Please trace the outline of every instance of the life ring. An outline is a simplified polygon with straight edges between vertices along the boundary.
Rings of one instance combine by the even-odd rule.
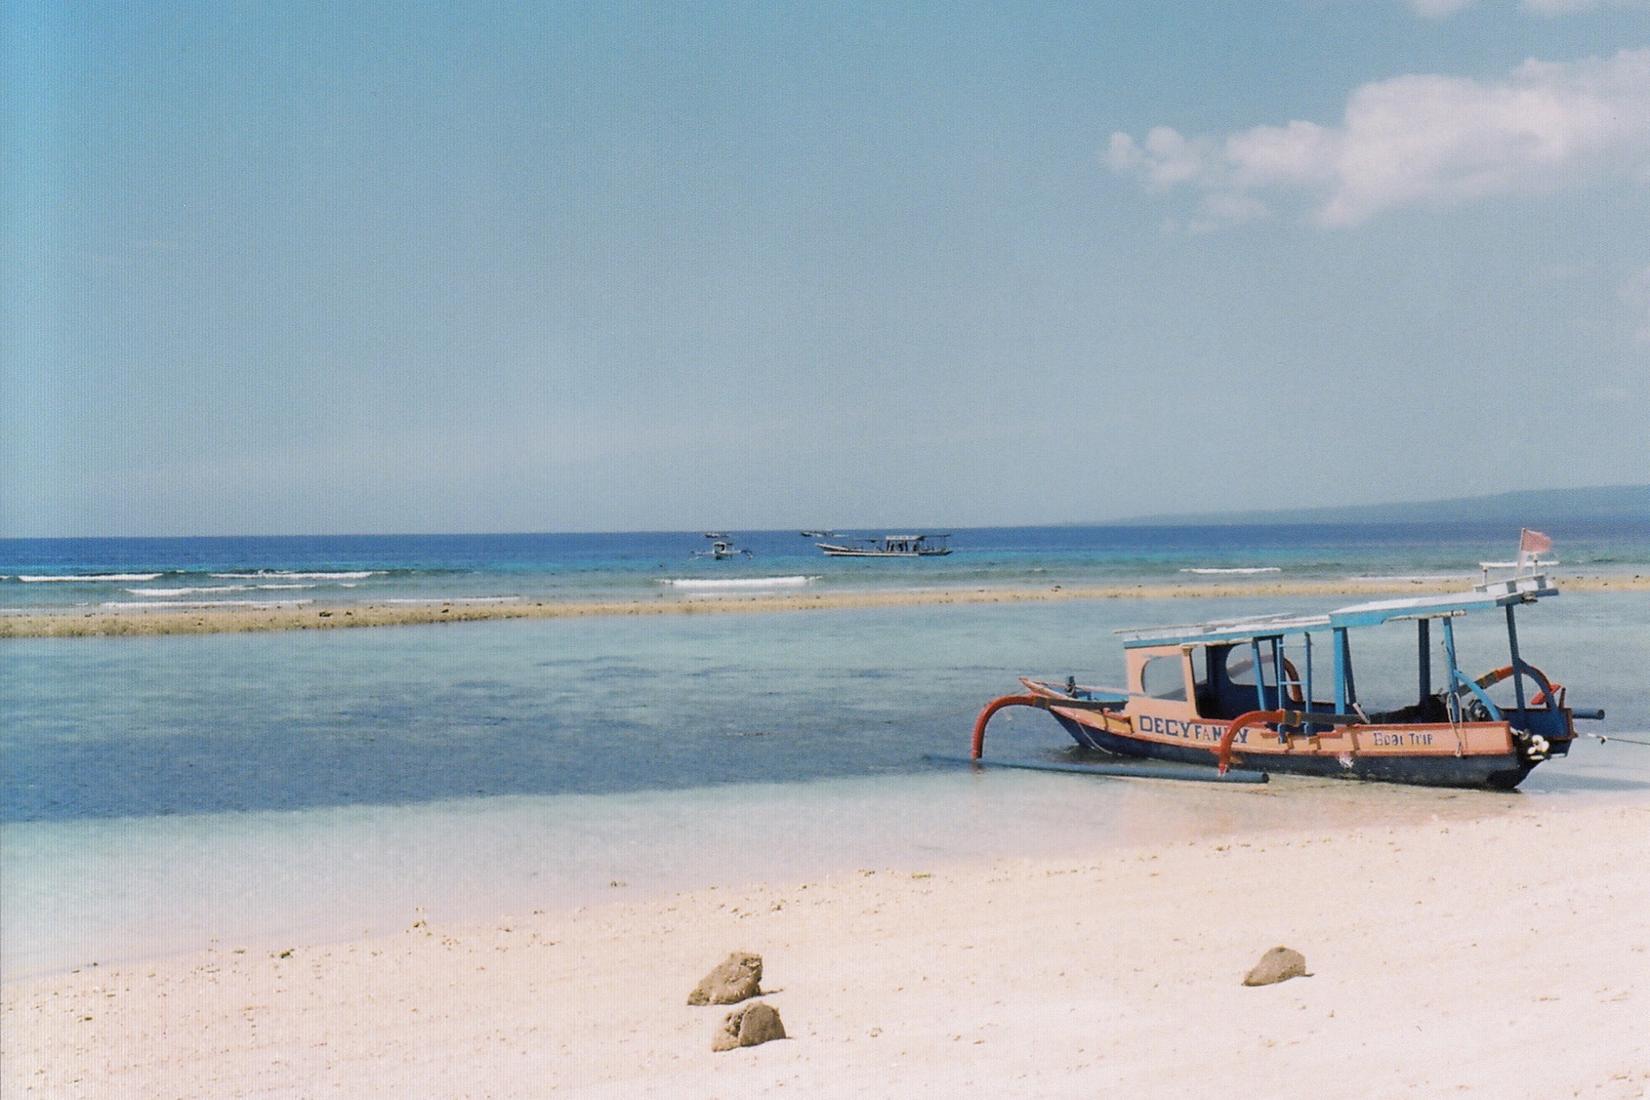
[[[1544,673],[1534,666],[1526,663],[1523,668],[1535,678],[1538,684],[1543,683],[1548,684],[1548,689],[1538,689],[1530,701],[1530,705],[1536,706],[1546,705],[1550,694],[1556,696],[1563,690],[1563,685],[1549,680]],[[1474,682],[1479,689],[1486,689],[1514,675],[1516,669],[1511,665],[1505,665],[1488,672]],[[1464,685],[1456,689],[1458,693],[1464,693],[1469,690]],[[1560,695],[1558,705],[1562,705],[1562,699]]]
[[[1299,704],[1303,702],[1301,678],[1297,669],[1288,658],[1284,657],[1281,662],[1286,675],[1292,682],[1289,686],[1288,697],[1291,702]]]

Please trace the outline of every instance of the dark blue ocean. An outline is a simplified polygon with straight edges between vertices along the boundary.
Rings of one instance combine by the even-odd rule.
[[[1305,812],[1412,816],[1515,801],[1650,796],[1650,747],[1591,740],[1537,770],[1519,795],[1363,789],[1335,783],[1276,784],[1263,794],[1147,792],[1127,783],[951,770],[923,756],[965,753],[974,713],[1025,673],[1108,684],[1122,677],[1116,629],[1280,610],[1320,611],[1356,600],[1234,597],[1202,600],[1120,599],[746,614],[547,619],[266,634],[0,640],[0,962],[34,971],[127,950],[182,949],[209,935],[267,935],[299,926],[330,936],[342,912],[363,927],[383,927],[405,905],[584,897],[612,881],[678,883],[713,850],[762,875],[778,860],[822,861],[1024,852],[1028,834],[1076,840],[1171,834]],[[819,589],[1416,576],[1456,589],[1477,578],[1479,561],[1511,557],[1516,531],[1433,525],[1408,528],[1046,528],[955,531],[948,559],[880,561],[827,560],[795,532],[730,533],[753,555],[723,563],[689,556],[706,541],[698,534],[0,541],[0,607],[31,609],[151,600],[553,598],[695,592],[659,582],[804,577]],[[1650,738],[1650,591],[1572,591],[1525,610],[1519,625],[1524,655],[1568,686],[1573,705],[1606,708],[1609,720],[1589,730]],[[1559,577],[1650,575],[1650,525],[1553,531]],[[1361,692],[1403,691],[1414,674],[1409,631],[1356,652]],[[1066,742],[1046,716],[1027,713],[992,726],[1003,750],[1060,759]],[[1506,662],[1503,623],[1463,619],[1458,634],[1463,666],[1488,670]],[[751,837],[751,815],[783,823],[766,841]],[[238,589],[144,597],[144,589]]]

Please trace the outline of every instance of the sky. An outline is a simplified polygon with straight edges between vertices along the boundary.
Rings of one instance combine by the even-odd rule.
[[[1133,514],[1330,505],[1650,480],[1650,3],[1602,0],[1259,0],[1255,3],[946,4],[8,3],[0,21],[0,536],[934,527],[1090,521]]]

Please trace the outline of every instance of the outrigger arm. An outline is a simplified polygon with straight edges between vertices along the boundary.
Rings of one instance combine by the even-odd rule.
[[[1030,694],[1020,694],[1000,697],[988,703],[978,716],[974,725],[970,759],[979,760],[983,754],[986,727],[992,716],[1002,709],[1014,706],[1023,706],[1045,710],[1057,706],[1062,709],[1100,711],[1117,709],[1120,705],[1118,701],[1066,699]]]

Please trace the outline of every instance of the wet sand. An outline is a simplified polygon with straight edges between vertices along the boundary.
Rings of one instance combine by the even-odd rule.
[[[956,588],[801,594],[796,593],[691,597],[659,595],[651,599],[579,601],[501,599],[495,602],[348,603],[289,606],[141,609],[77,609],[0,616],[0,638],[199,634],[374,627],[519,619],[821,611],[891,607],[1047,602],[1110,599],[1207,599],[1253,597],[1379,597],[1440,590],[1438,581],[1323,580],[1081,586]],[[1560,587],[1567,591],[1650,591],[1650,576],[1561,578]]]
[[[1582,807],[1534,804],[1491,816],[1152,843],[1064,858],[868,868],[829,877],[517,914],[482,923],[446,925],[411,916],[401,933],[330,944],[220,945],[196,954],[6,983],[0,990],[0,1092],[7,1096],[527,1096],[1260,1095],[1283,1098],[1425,1096],[1640,1098],[1650,1086],[1650,877],[1642,863],[1650,805]],[[709,1042],[726,1009],[687,1007],[687,990],[731,950],[763,954],[765,1000],[782,1014],[788,1040],[717,1055]],[[1240,982],[1260,954],[1280,943],[1303,952],[1311,976],[1255,989]]]

